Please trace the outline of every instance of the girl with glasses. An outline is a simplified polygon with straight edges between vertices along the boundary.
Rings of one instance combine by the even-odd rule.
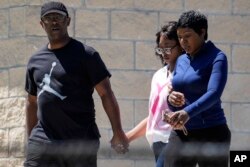
[[[151,86],[151,92],[149,98],[149,103],[148,116],[143,120],[136,126],[126,134],[130,142],[140,137],[145,135],[154,153],[157,167],[163,167],[163,161],[165,156],[162,150],[167,144],[171,129],[172,129],[170,125],[163,121],[162,115],[169,109],[167,102],[167,97],[170,91],[169,87],[171,87],[172,73],[175,67],[176,60],[182,52],[178,39],[177,34],[177,22],[171,21],[162,27],[160,31],[156,33],[156,42],[155,55],[160,58],[163,65],[154,75],[152,79]]]

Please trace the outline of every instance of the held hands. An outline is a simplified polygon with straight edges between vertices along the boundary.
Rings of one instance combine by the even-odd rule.
[[[123,131],[118,131],[120,132],[116,132],[113,136],[113,137],[110,142],[111,143],[111,147],[119,154],[124,154],[129,151],[128,146],[129,148],[129,143],[128,139]]]

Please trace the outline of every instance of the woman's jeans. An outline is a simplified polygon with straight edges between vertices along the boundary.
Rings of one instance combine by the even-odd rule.
[[[169,142],[165,150],[165,156],[164,167],[196,167],[197,163],[201,167],[228,167],[228,162],[229,152],[231,137],[231,133],[227,125],[223,124],[215,127],[208,128],[189,131],[187,136],[183,134],[181,130],[172,131],[169,138]]]

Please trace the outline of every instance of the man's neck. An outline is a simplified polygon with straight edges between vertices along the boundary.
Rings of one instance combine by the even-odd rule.
[[[72,39],[68,36],[65,37],[65,38],[58,40],[50,40],[48,45],[48,49],[53,50],[54,49],[58,49],[63,47],[68,44],[68,42]]]

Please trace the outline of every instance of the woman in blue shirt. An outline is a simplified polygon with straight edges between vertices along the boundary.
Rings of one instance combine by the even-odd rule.
[[[181,45],[186,53],[180,56],[177,61],[172,82],[172,91],[168,97],[168,101],[174,112],[167,121],[165,116],[166,121],[171,124],[175,130],[171,133],[168,146],[166,152],[165,167],[194,167],[198,164],[201,167],[205,167],[209,166],[214,167],[224,167],[228,166],[228,156],[231,137],[231,133],[227,125],[225,116],[221,104],[221,98],[227,79],[227,59],[225,54],[210,41],[206,41],[208,36],[207,29],[208,29],[208,25],[206,16],[200,12],[191,10],[192,11],[183,12],[178,21],[178,25],[177,34]]]

